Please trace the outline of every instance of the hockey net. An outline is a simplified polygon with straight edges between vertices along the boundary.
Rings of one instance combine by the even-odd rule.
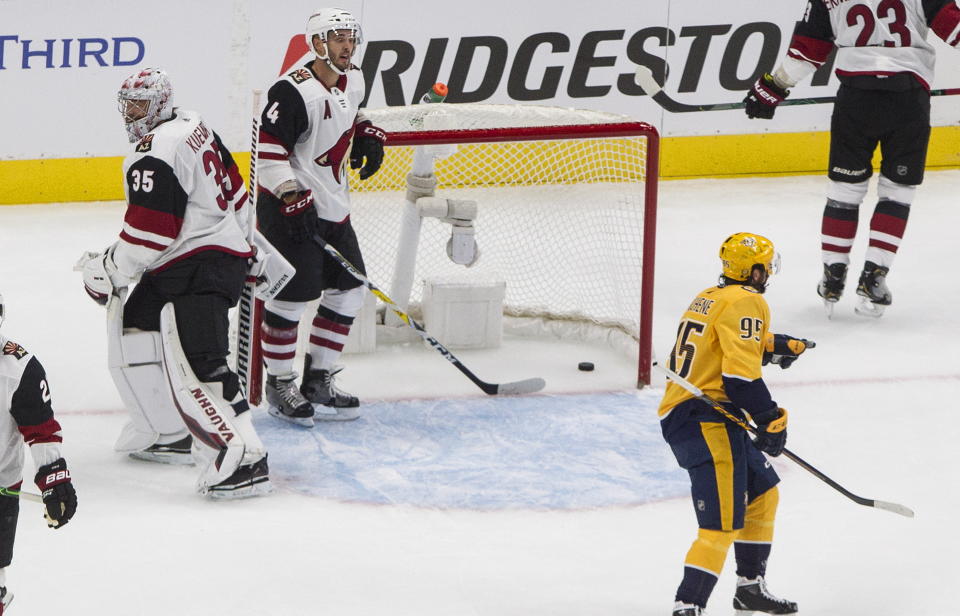
[[[424,175],[426,160],[437,181],[435,196],[477,202],[475,235],[480,257],[470,268],[452,262],[447,251],[452,225],[435,218],[422,218],[409,297],[390,296],[412,315],[418,316],[423,280],[432,277],[506,281],[504,314],[508,331],[549,331],[562,336],[600,336],[636,355],[638,362],[638,386],[649,384],[656,202],[659,137],[655,127],[622,116],[592,111],[521,105],[454,104],[436,103],[364,111],[374,124],[388,132],[387,151],[380,172],[363,182],[351,171],[352,220],[360,240],[368,277],[387,291],[396,276],[402,209],[407,202],[407,174]]]

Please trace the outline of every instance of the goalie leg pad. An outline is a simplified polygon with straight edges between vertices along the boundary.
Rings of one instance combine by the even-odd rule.
[[[162,363],[163,359],[159,332],[124,331],[122,324],[123,301],[126,291],[122,290],[120,295],[112,298],[108,307],[107,322],[108,344],[108,364],[111,375],[129,415],[129,421],[124,427],[115,444],[115,451],[126,453],[142,451],[157,443],[168,443],[183,439],[188,433],[175,405],[167,385]]]
[[[168,304],[161,310],[161,337],[163,348],[165,370],[169,386],[183,420],[194,437],[194,453],[201,468],[198,489],[205,494],[235,474],[241,465],[252,464],[266,456],[265,448],[250,423],[249,408],[238,391],[232,404],[223,398],[223,383],[202,383],[195,375],[182,348],[173,304]]]

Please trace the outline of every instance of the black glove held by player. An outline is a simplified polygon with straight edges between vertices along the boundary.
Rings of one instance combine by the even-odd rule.
[[[754,444],[757,448],[771,456],[778,456],[782,453],[785,446],[787,435],[787,410],[775,406],[767,411],[753,415],[757,428]]]
[[[312,191],[307,190],[296,193],[285,193],[282,198],[281,213],[290,239],[295,243],[301,243],[318,231],[318,217],[313,202]]]
[[[780,87],[774,83],[773,77],[768,73],[760,77],[743,100],[746,114],[750,118],[772,119],[777,105],[789,96],[789,90]]]
[[[350,155],[350,164],[352,169],[360,169],[359,175],[360,179],[364,180],[376,173],[382,164],[384,153],[383,145],[386,140],[386,133],[367,120],[356,125],[356,131],[353,145]],[[367,162],[364,164],[364,157]]]
[[[77,496],[71,480],[71,476],[64,459],[60,458],[54,462],[40,467],[35,477],[35,482],[42,494],[43,502],[46,508],[45,515],[49,528],[59,528],[66,524],[75,514],[77,507]]]
[[[807,349],[815,348],[816,344],[813,340],[799,339],[783,334],[768,334],[765,342],[765,346],[762,361],[762,366],[771,363],[778,365],[783,369],[789,368],[796,359]]]

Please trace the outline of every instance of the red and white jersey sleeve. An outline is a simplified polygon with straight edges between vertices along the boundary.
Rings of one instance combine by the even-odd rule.
[[[128,204],[120,237],[114,248],[113,258],[121,274],[133,279],[142,272],[160,269],[173,262],[205,250],[214,250],[250,257],[251,250],[247,240],[250,213],[247,192],[234,160],[217,135],[206,126],[197,113],[178,109],[174,118],[161,124],[137,143],[135,150],[124,162],[125,192]]]
[[[811,72],[825,62],[831,50],[837,48],[835,71],[839,76],[871,75],[880,76],[910,73],[928,90],[933,80],[935,61],[935,49],[926,39],[931,26],[935,33],[949,42],[951,34],[955,37],[960,14],[956,0],[809,0],[803,19],[796,25],[785,65],[796,78],[802,72]],[[798,63],[808,64],[809,71],[797,70]]]
[[[50,389],[44,369],[38,360],[22,346],[0,335],[0,428],[0,486],[9,487],[21,481],[24,456],[24,442],[29,446],[36,467],[51,463],[61,457],[60,445],[62,441],[61,428],[53,414]]]
[[[261,187],[278,197],[281,189],[294,181],[300,190],[312,190],[319,217],[336,222],[344,220],[350,211],[346,169],[359,108],[365,94],[365,86],[362,72],[354,67],[341,77],[334,87],[328,88],[315,78],[309,67],[305,66],[293,70],[279,79],[269,90],[267,102],[262,113],[257,155],[257,178]]]

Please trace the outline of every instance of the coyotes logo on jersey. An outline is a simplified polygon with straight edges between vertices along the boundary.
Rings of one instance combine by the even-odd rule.
[[[14,355],[17,359],[21,359],[28,353],[25,348],[16,343],[11,341],[7,341],[3,347],[3,355]]]
[[[323,167],[330,167],[334,178],[338,184],[342,184],[341,178],[343,177],[347,156],[350,151],[354,129],[352,127],[343,133],[333,147],[313,160],[316,164]]]

